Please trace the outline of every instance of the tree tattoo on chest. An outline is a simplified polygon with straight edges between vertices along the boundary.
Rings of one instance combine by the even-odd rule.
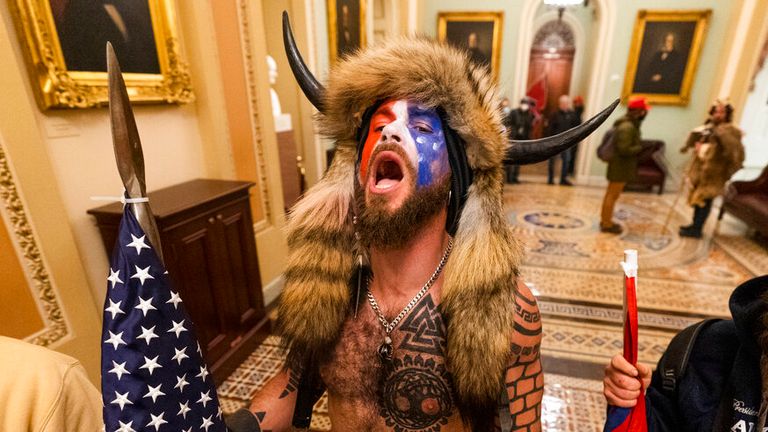
[[[453,410],[453,404],[451,378],[444,364],[446,333],[444,322],[431,297],[427,294],[414,309],[398,329],[403,339],[395,351],[395,358],[385,367],[380,388],[380,414],[387,426],[398,432],[437,432],[446,424]]]

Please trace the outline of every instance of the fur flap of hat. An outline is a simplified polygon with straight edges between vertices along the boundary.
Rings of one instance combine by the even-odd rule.
[[[288,225],[290,255],[279,313],[281,332],[293,350],[304,354],[322,351],[337,337],[350,304],[348,282],[353,269],[351,211],[353,197],[356,154],[356,138],[364,111],[375,103],[386,99],[409,99],[429,107],[440,107],[445,111],[448,125],[464,140],[468,160],[474,177],[454,241],[454,249],[446,267],[440,308],[448,323],[448,366],[451,371],[459,406],[465,418],[473,416],[471,409],[494,410],[503,387],[502,380],[510,352],[518,269],[522,253],[520,245],[513,237],[502,211],[503,159],[507,143],[501,118],[495,85],[485,68],[472,65],[465,53],[443,44],[419,37],[404,37],[366,49],[338,63],[331,72],[324,103],[325,109],[319,119],[323,133],[335,141],[337,150],[331,168],[316,186],[311,189],[292,211]]]

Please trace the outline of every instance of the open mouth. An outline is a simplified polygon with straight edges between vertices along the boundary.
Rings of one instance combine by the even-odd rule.
[[[372,167],[373,173],[371,177],[371,185],[373,190],[382,193],[391,190],[401,183],[404,177],[404,173],[401,158],[395,152],[389,151],[384,151],[377,156]]]

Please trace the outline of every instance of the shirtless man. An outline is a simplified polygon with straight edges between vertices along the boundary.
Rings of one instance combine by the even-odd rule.
[[[493,82],[485,70],[472,64],[463,52],[425,39],[403,38],[347,58],[332,71],[327,91],[312,78],[291,47],[286,48],[301,86],[322,114],[322,130],[336,142],[336,154],[328,172],[292,210],[287,236],[291,249],[279,311],[279,330],[291,350],[284,370],[264,386],[247,410],[238,411],[228,424],[233,431],[287,430],[292,426],[308,427],[307,416],[300,414],[307,389],[325,388],[334,431],[539,431],[543,386],[540,358],[541,322],[535,298],[519,278],[521,247],[512,235],[502,211],[502,180],[504,159],[539,162],[584,138],[583,134],[552,145],[552,138],[511,148],[502,125]]]
[[[339,340],[319,369],[328,392],[330,417],[336,431],[382,430],[469,431],[454,404],[450,370],[446,365],[446,325],[439,308],[444,278],[440,264],[446,256],[449,263],[451,238],[446,231],[447,198],[450,187],[450,169],[441,120],[434,109],[424,109],[414,102],[399,100],[382,104],[372,116],[360,166],[360,182],[365,188],[360,195],[366,206],[360,217],[360,234],[369,246],[372,272],[368,289],[387,322],[391,322],[426,284],[432,274],[438,274],[434,282],[391,332],[393,359],[383,361],[378,353],[386,333],[369,300],[360,304],[356,320],[352,309],[344,322]],[[515,330],[509,337],[510,357],[505,375],[510,413],[522,431],[538,430],[543,383],[539,355],[541,328],[535,299],[524,284],[519,283],[515,306],[508,313],[515,316]],[[290,423],[296,396],[295,373],[286,370],[269,382],[253,401],[251,410],[261,417],[261,430],[284,430]]]

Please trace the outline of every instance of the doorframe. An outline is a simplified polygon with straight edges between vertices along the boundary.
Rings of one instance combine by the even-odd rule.
[[[575,47],[572,69],[569,86],[570,92],[572,92],[575,84],[579,82],[582,76],[582,67],[584,60],[584,56],[585,30],[579,21],[569,14],[564,14],[561,20],[569,26],[573,33],[574,39],[574,49]],[[534,37],[543,26],[550,21],[557,20],[558,14],[553,10],[545,13],[535,19],[533,33]],[[531,44],[528,50],[529,52],[525,75],[526,88],[528,79],[528,71],[530,67],[530,52],[533,47],[533,39],[532,37]]]
[[[589,69],[591,76],[585,101],[585,118],[589,118],[601,111],[605,93],[605,86],[600,84],[608,82],[610,50],[615,30],[617,12],[615,2],[608,0],[595,0],[597,19],[595,24],[597,32],[593,31],[592,34],[597,42],[594,52],[594,59]],[[513,100],[518,100],[525,94],[529,64],[530,50],[535,32],[535,15],[539,6],[543,4],[543,0],[525,0],[521,13],[515,73],[515,86],[513,90]],[[582,142],[576,163],[576,173],[577,180],[588,179],[593,161],[592,155],[599,142],[592,134]]]

